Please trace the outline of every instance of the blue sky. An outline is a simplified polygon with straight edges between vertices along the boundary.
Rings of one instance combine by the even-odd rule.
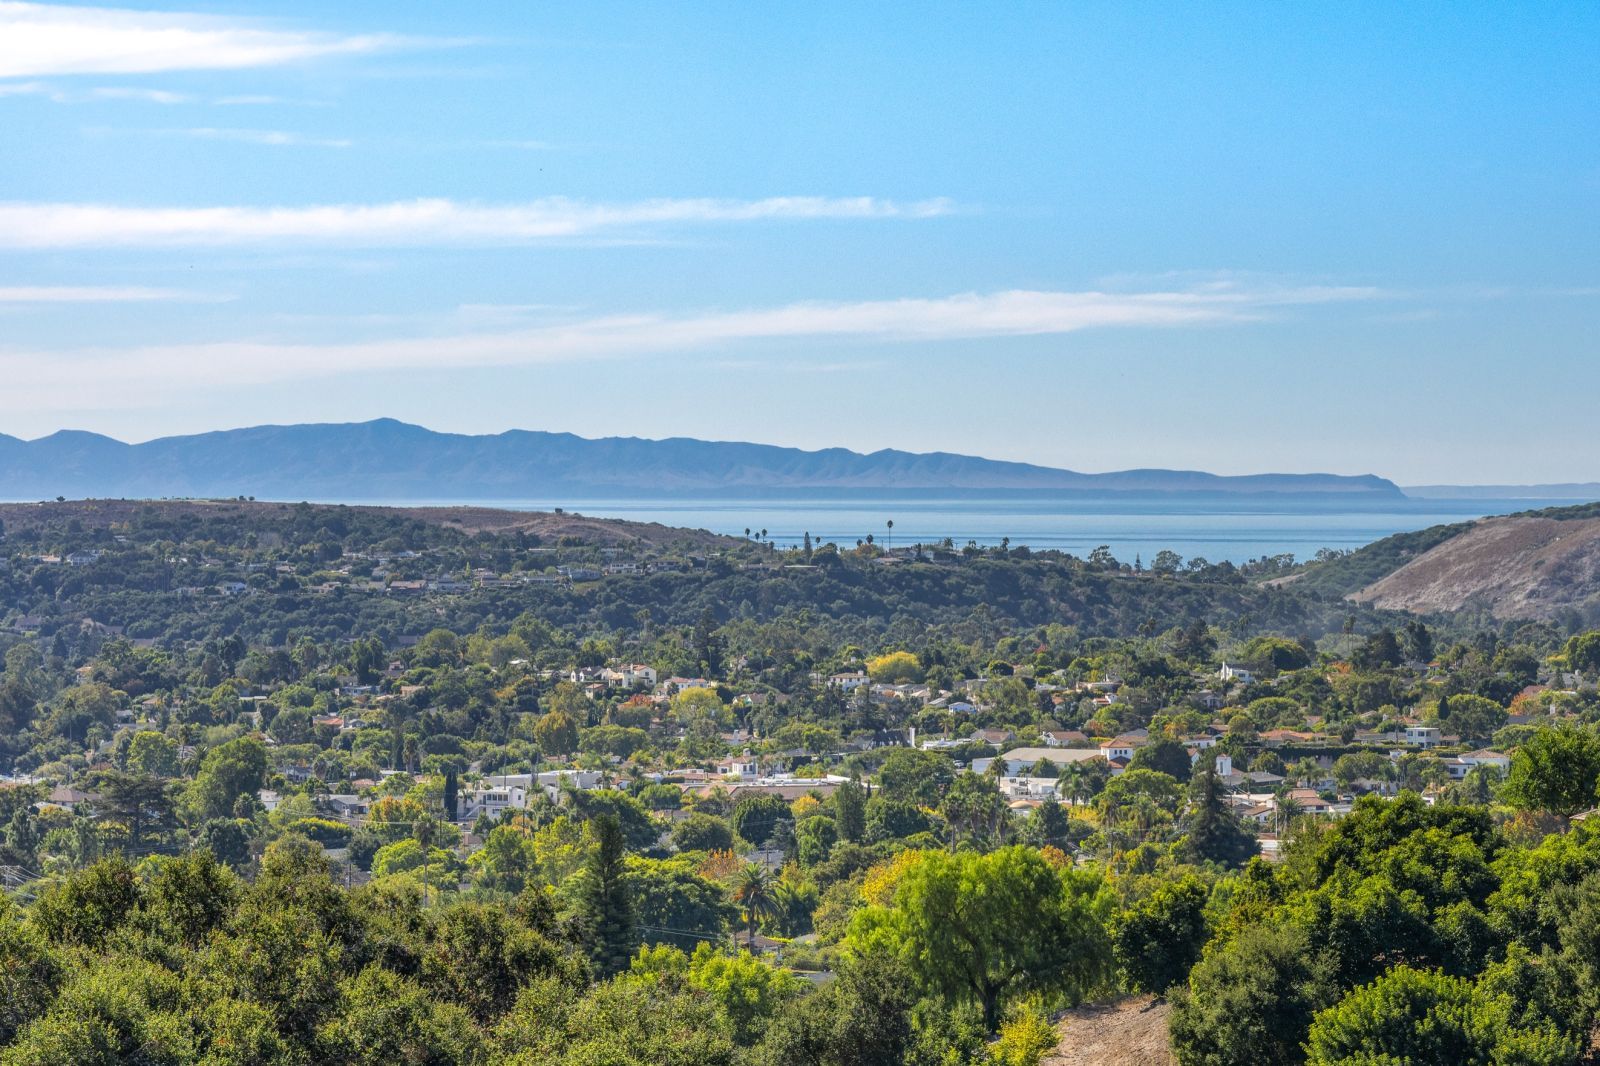
[[[241,3],[103,8],[0,3],[0,431],[27,438],[72,426],[132,439],[250,424],[391,416],[462,433],[522,428],[974,453],[1088,470],[1164,467],[1381,473],[1406,483],[1600,480],[1600,6],[1589,4],[607,4]]]

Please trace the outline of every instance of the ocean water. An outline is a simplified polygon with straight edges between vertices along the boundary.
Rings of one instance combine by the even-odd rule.
[[[1121,560],[1149,562],[1157,552],[1167,548],[1185,557],[1237,562],[1287,552],[1304,561],[1321,549],[1353,549],[1392,534],[1496,514],[1581,502],[1577,500],[1413,499],[1348,501],[1339,499],[1254,497],[1237,499],[1132,496],[1051,498],[1028,497],[886,498],[851,496],[804,498],[640,498],[504,501],[362,501],[415,506],[471,503],[520,510],[562,509],[579,514],[702,529],[736,536],[763,531],[779,546],[797,545],[808,531],[817,545],[831,541],[850,548],[870,534],[881,545],[933,544],[948,538],[956,545],[1009,543],[1084,555],[1104,544]]]

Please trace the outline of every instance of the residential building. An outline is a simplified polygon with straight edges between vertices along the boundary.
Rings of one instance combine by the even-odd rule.
[[[1082,749],[1039,747],[1022,747],[1009,750],[999,756],[1005,766],[1005,776],[1014,777],[1023,775],[1042,759],[1056,766],[1058,771],[1068,765],[1103,758],[1102,752],[1094,749]],[[984,772],[993,761],[989,759],[974,759],[972,769],[976,772]]]
[[[1251,684],[1254,679],[1252,672],[1248,670],[1228,663],[1224,661],[1216,676],[1222,681],[1243,684]]]
[[[491,785],[462,790],[459,794],[458,819],[464,821],[474,821],[481,816],[496,818],[505,811],[526,809],[528,789],[521,784],[505,786]]]

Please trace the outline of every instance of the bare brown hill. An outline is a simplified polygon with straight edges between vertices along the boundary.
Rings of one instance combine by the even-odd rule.
[[[1565,609],[1588,611],[1600,607],[1600,518],[1560,520],[1532,515],[1485,519],[1428,550],[1386,576],[1352,594],[1349,599],[1381,608],[1426,613],[1481,607],[1501,619],[1545,618]]]
[[[730,547],[745,542],[706,531],[621,520],[593,518],[581,514],[508,510],[487,507],[455,506],[401,508],[231,500],[143,500],[95,499],[34,503],[0,503],[0,520],[6,529],[18,530],[76,520],[88,528],[120,526],[152,508],[170,517],[189,515],[201,518],[239,518],[268,522],[306,505],[318,510],[375,513],[407,518],[468,533],[530,532],[548,540],[569,535],[585,543],[607,546],[690,547],[703,550]]]
[[[1043,1060],[1044,1066],[1173,1066],[1168,1036],[1169,1004],[1146,996],[1135,996],[1112,1003],[1089,1005],[1067,1011],[1059,1025],[1062,1040],[1054,1053]]]

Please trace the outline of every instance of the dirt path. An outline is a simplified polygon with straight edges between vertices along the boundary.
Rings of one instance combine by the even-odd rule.
[[[1173,1066],[1174,1060],[1169,1049],[1167,1027],[1170,1008],[1165,1002],[1156,1002],[1151,996],[1137,996],[1110,1003],[1085,1006],[1067,1012],[1058,1025],[1062,1038],[1056,1052],[1044,1060],[1045,1066]]]

